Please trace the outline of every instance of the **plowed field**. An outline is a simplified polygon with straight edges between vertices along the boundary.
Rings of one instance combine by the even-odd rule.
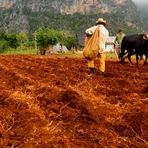
[[[148,99],[148,65],[144,65],[140,64],[138,68],[134,65],[130,67],[129,63],[121,64],[114,60],[110,59],[106,59],[106,70],[107,74],[103,76],[98,75],[94,77],[88,77],[88,72],[87,65],[83,59],[73,58],[67,57],[63,58],[51,56],[11,55],[12,56],[2,55],[0,57],[0,148],[8,148],[6,147],[14,148],[148,148],[148,105],[146,100]]]

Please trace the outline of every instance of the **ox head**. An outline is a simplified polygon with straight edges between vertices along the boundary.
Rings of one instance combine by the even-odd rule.
[[[144,34],[143,38],[144,40],[148,40],[148,34]]]

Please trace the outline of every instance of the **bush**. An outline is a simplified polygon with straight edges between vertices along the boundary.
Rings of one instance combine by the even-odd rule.
[[[0,53],[2,53],[4,52],[8,49],[9,45],[8,47],[8,42],[4,40],[0,41]]]
[[[73,47],[76,47],[77,43],[77,39],[76,37],[72,35],[70,36],[68,32],[66,33],[62,31],[50,29],[48,28],[42,28],[38,30],[34,33],[36,41],[37,41],[37,44],[40,50],[44,50],[43,51],[50,46],[54,45],[58,43],[62,44],[63,45],[67,45],[65,46],[69,49]]]

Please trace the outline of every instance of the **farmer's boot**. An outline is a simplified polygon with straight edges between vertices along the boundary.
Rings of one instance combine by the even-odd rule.
[[[96,74],[96,69],[94,68],[89,68],[90,70],[90,74],[87,76],[95,76]]]

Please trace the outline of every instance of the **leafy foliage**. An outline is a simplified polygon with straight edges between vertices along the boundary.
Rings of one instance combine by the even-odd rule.
[[[0,53],[3,53],[9,46],[7,41],[5,40],[0,40]]]
[[[115,9],[116,10],[111,13],[100,13],[93,11],[89,13],[84,14],[76,13],[72,15],[70,14],[61,14],[52,8],[49,9],[45,9],[41,11],[32,11],[30,7],[24,6],[21,8],[15,8],[15,12],[12,7],[4,12],[2,12],[3,14],[4,19],[3,20],[1,24],[0,22],[0,28],[1,26],[0,32],[3,32],[3,27],[7,27],[8,26],[13,29],[7,31],[10,32],[17,32],[17,33],[22,31],[22,27],[24,29],[26,33],[31,35],[33,33],[40,28],[49,28],[55,30],[61,30],[65,32],[68,32],[72,34],[77,34],[77,38],[80,44],[82,45],[84,40],[84,33],[87,28],[94,25],[98,17],[102,17],[107,20],[107,27],[110,33],[110,35],[115,35],[118,29],[121,28],[126,34],[130,34],[137,33],[141,32],[142,24],[135,10],[136,8],[129,9],[131,5],[129,1],[129,7],[124,6],[124,8],[116,7],[114,5]],[[14,23],[18,21],[22,20],[25,22],[24,27],[21,24],[16,27],[16,23]],[[133,18],[126,13],[126,8],[129,11],[127,12],[132,11],[132,14]],[[108,1],[106,1],[110,6],[112,2]],[[128,22],[129,19],[132,23]],[[19,17],[16,16],[19,14]],[[140,21],[135,21],[138,20]]]
[[[26,15],[28,20],[29,20],[29,26],[28,24],[29,29],[30,34],[31,33],[38,29],[40,27],[47,27],[51,29],[58,30],[62,30],[65,32],[69,32],[73,34],[77,34],[79,41],[80,44],[83,44],[83,39],[85,30],[89,27],[95,25],[95,23],[98,18],[99,17],[103,17],[106,21],[107,19],[107,27],[110,33],[110,35],[115,35],[119,28],[123,28],[121,29],[127,34],[131,34],[140,32],[140,30],[138,30],[138,28],[131,25],[127,25],[127,22],[125,22],[126,17],[124,13],[119,11],[115,12],[111,14],[107,13],[101,14],[103,13],[93,13],[82,15],[84,14],[76,13],[72,15],[70,14],[63,14],[65,15],[52,11],[54,12],[49,11],[43,12],[32,12],[31,10],[27,9],[27,11],[24,11],[25,15]]]
[[[6,35],[5,39],[8,43],[8,44],[11,48],[15,48],[16,49],[19,45],[18,38],[17,40],[17,35],[14,33],[10,33]]]
[[[27,36],[25,32],[21,32],[18,34],[14,33],[10,33],[4,34],[5,33],[0,34],[0,52],[3,52],[9,48],[13,48],[15,49],[19,47],[22,47],[27,41]]]
[[[70,49],[73,47],[79,46],[78,45],[78,41],[76,36],[75,35],[68,32],[65,32],[60,30],[56,30],[48,28],[42,27],[44,28],[40,28],[34,32],[33,36],[29,36],[29,40],[28,37],[24,32],[17,33],[19,34],[14,33],[10,33],[4,34],[5,33],[0,34],[0,52],[4,52],[6,50],[10,48],[14,48],[16,50],[22,50],[22,49],[26,50],[26,48],[32,48],[32,47],[36,49],[36,50],[38,49],[34,46],[36,45],[39,49],[44,51],[45,50],[50,46],[52,46],[56,44],[57,43],[59,43],[66,46],[69,50]]]
[[[25,32],[20,32],[17,36],[17,40],[21,42],[22,43],[26,41],[27,40],[27,36]]]
[[[35,33],[37,42],[37,46],[38,44],[39,48],[44,49],[51,45],[56,45],[54,44],[58,43],[66,45],[69,49],[76,46],[77,44],[77,42],[76,37],[73,36],[68,34],[68,32],[66,33],[63,31],[57,30],[46,28],[42,28],[38,29]]]
[[[68,36],[66,39],[64,46],[65,44],[67,48],[70,49],[74,47],[77,47],[78,45],[78,41],[76,37],[77,36]]]

